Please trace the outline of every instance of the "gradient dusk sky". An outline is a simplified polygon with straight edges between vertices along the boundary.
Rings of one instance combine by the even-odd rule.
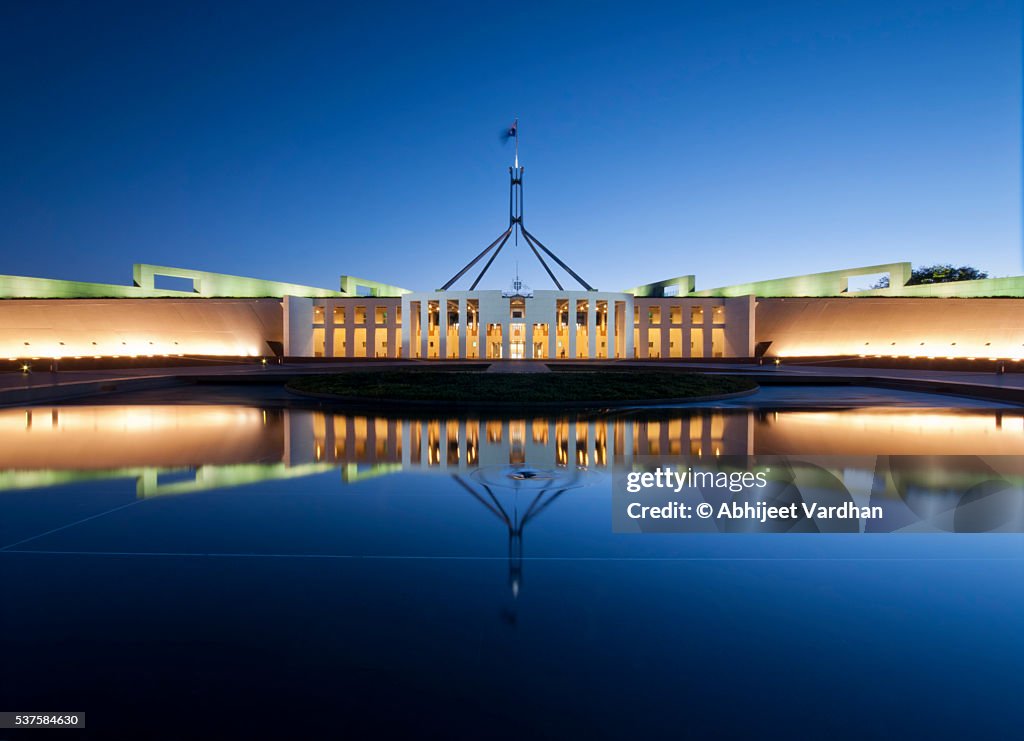
[[[609,290],[693,272],[700,287],[899,260],[970,263],[998,275],[1021,274],[1021,8],[1018,2],[873,2],[511,2],[507,3],[97,2],[6,2],[0,13],[3,109],[0,128],[0,273],[130,283],[132,262],[190,267],[336,288],[342,272],[420,290],[436,288],[506,228],[510,148],[498,140],[501,129],[520,117],[526,227],[594,285]],[[505,287],[519,261],[522,277],[537,289],[551,287],[527,247],[506,248],[480,287]]]

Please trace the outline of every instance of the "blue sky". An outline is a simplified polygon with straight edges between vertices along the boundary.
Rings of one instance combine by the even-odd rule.
[[[334,287],[342,272],[417,289],[436,288],[506,227],[509,148],[499,142],[499,131],[519,115],[527,227],[595,286],[611,290],[692,272],[700,287],[896,260],[971,263],[998,275],[1021,274],[1021,10],[1018,2],[836,2],[506,3],[7,3],[0,12],[0,273],[128,283],[133,261],[190,267]],[[504,287],[516,268],[533,287],[549,287],[541,269],[523,243],[503,252],[480,287]]]

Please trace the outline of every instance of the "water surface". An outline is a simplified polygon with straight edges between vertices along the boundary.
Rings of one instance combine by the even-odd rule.
[[[323,737],[393,729],[415,732],[441,726],[447,735],[550,737],[762,733],[823,736],[1007,736],[1019,727],[1022,587],[1024,544],[1020,535],[925,533],[910,535],[625,535],[611,533],[610,467],[644,455],[708,457],[757,454],[826,456],[843,475],[859,475],[848,463],[864,456],[1017,456],[1024,452],[1024,409],[951,407],[932,405],[816,409],[761,406],[559,415],[386,417],[267,405],[104,404],[0,410],[0,649],[4,660],[0,694],[9,709],[84,710],[95,739],[147,729],[146,738],[185,738],[197,728],[253,737]],[[943,497],[942,485],[921,495]]]

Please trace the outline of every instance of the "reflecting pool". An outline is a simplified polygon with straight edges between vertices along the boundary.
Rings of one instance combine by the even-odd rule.
[[[145,739],[245,733],[252,737],[334,737],[354,733],[443,728],[446,735],[557,737],[775,732],[803,735],[1008,735],[1021,690],[1024,540],[1019,534],[927,532],[877,535],[616,535],[611,526],[611,469],[648,456],[684,456],[697,460],[753,455],[814,456],[845,481],[867,476],[878,496],[899,496],[894,480],[857,466],[867,457],[961,456],[963,477],[990,463],[1017,489],[1024,479],[1024,408],[689,408],[539,415],[377,416],[283,406],[139,404],[0,409],[0,656],[0,709],[86,711],[89,737],[105,738],[146,728]],[[954,476],[910,476],[917,502],[946,502]]]

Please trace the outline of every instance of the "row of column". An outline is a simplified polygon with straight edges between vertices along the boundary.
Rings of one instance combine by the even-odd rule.
[[[558,346],[558,304],[560,300],[568,301],[568,336],[564,354],[565,359],[576,359],[578,347],[578,334],[576,325],[577,301],[587,301],[586,335],[587,339],[586,358],[597,358],[597,301],[606,302],[608,307],[606,349],[607,358],[615,359],[617,338],[621,338],[623,349],[621,357],[633,357],[632,298],[589,296],[585,298],[569,297],[565,299],[526,299],[524,317],[518,320],[511,317],[510,299],[481,294],[479,298],[448,298],[442,293],[430,295],[421,295],[403,302],[408,319],[401,328],[403,358],[415,356],[414,340],[417,328],[412,320],[414,306],[419,303],[419,357],[429,358],[429,326],[430,304],[436,301],[438,308],[438,358],[448,358],[448,301],[457,301],[459,321],[457,358],[466,358],[468,337],[467,312],[469,299],[477,302],[477,350],[479,359],[487,359],[489,353],[487,330],[489,325],[501,325],[501,358],[509,358],[513,324],[523,324],[524,358],[534,358],[534,325],[548,325],[547,359],[563,358]]]

